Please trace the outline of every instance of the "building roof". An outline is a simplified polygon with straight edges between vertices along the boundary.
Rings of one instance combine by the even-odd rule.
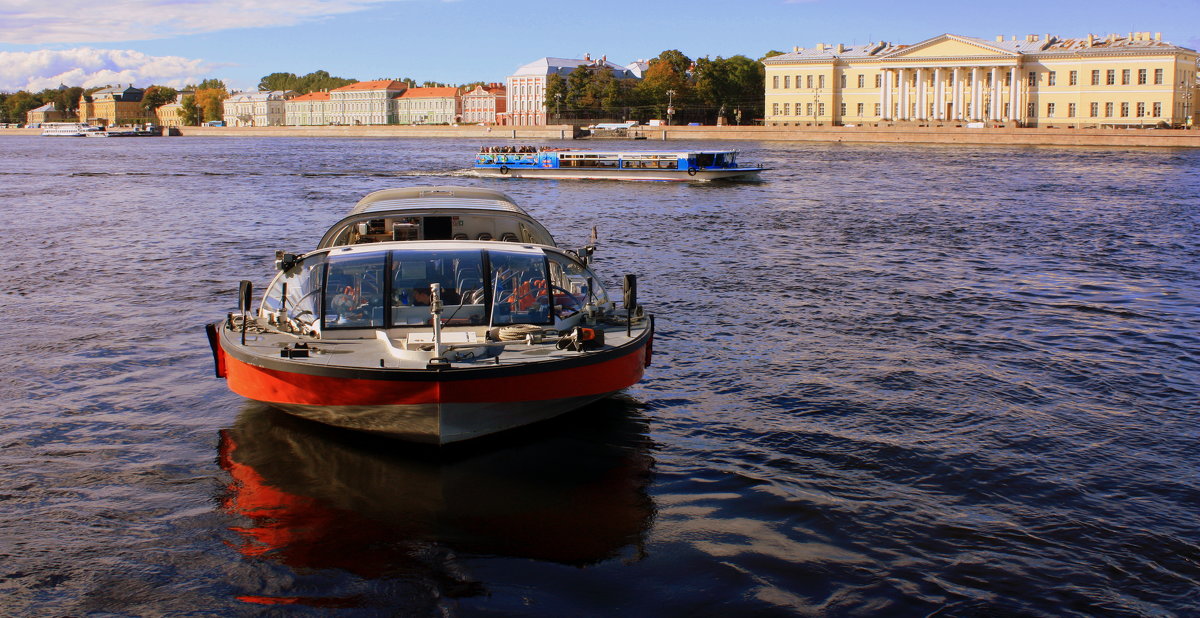
[[[326,91],[320,91],[316,92],[312,92],[295,97],[290,101],[326,101],[330,100],[330,94]]]
[[[259,91],[255,92],[236,92],[229,96],[226,100],[232,102],[255,102],[260,101],[283,100],[288,99],[290,95],[294,94],[293,91]]]
[[[29,110],[31,112],[52,112],[57,111],[55,106],[53,102],[49,102],[39,107]]]
[[[584,59],[573,59],[549,57],[544,57],[522,66],[513,73],[511,77],[532,76],[545,76],[557,74],[565,77],[581,65],[596,68],[605,67],[613,71],[615,77],[622,78],[638,77],[629,68],[607,61],[606,57],[594,59],[586,55]]]
[[[988,53],[1017,56],[1031,54],[1074,53],[1085,53],[1089,51],[1166,51],[1187,49],[1161,40],[1147,32],[1133,32],[1123,37],[1114,33],[1102,38],[1091,34],[1079,39],[1069,39],[1047,34],[1041,35],[1012,36],[1007,39],[1001,36],[991,40],[946,33],[911,45],[886,42],[875,42],[862,45],[830,45],[819,43],[814,47],[808,49],[797,47],[791,52],[764,59],[763,64],[786,64],[792,62],[814,60],[884,58],[908,54],[943,41],[952,40],[978,47],[982,55]]]
[[[397,98],[411,99],[409,98],[451,98],[457,96],[459,91],[458,87],[419,87],[408,89]]]
[[[376,80],[370,81],[358,82],[334,89],[333,92],[359,91],[372,90],[390,90],[401,91],[406,89],[407,85],[403,82],[392,80]]]

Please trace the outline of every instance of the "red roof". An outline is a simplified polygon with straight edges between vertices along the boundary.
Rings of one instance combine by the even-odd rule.
[[[406,90],[399,98],[451,98],[457,96],[459,92],[458,87],[419,87]]]
[[[292,101],[326,101],[330,100],[330,93],[321,91],[323,92],[313,92],[293,98]]]
[[[372,81],[359,82],[338,88],[333,91],[348,91],[371,90],[404,90],[407,86],[402,82],[391,80],[376,80]]]

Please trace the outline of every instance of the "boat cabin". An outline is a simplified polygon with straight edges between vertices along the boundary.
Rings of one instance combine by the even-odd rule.
[[[389,190],[370,195],[324,235],[319,249],[303,256],[280,254],[280,272],[264,294],[261,310],[270,323],[290,331],[325,338],[374,338],[376,330],[431,327],[435,308],[440,310],[441,327],[465,327],[458,336],[482,340],[489,327],[522,324],[562,330],[578,324],[582,314],[611,302],[587,263],[572,253],[557,248],[545,228],[498,191],[455,188],[452,200],[444,193],[434,196],[426,190]]]

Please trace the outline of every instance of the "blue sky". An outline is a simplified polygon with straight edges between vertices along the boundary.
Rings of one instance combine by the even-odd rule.
[[[114,0],[98,5],[92,0],[0,0],[0,91],[118,83],[183,85],[216,76],[233,89],[254,89],[261,77],[274,72],[306,73],[322,69],[334,75],[362,80],[403,77],[459,84],[475,81],[501,81],[519,66],[545,56],[576,58],[588,53],[622,64],[655,56],[665,49],[677,49],[691,57],[744,55],[756,58],[771,50],[826,43],[854,44],[877,40],[911,44],[946,32],[989,39],[997,35],[1053,34],[1067,37],[1136,31],[1162,32],[1164,40],[1194,49],[1200,48],[1200,1],[1150,0],[1132,3],[1113,0],[922,2],[819,0],[609,0],[602,2],[519,0]]]

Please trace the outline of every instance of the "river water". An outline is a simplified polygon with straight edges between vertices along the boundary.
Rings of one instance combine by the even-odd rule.
[[[464,169],[482,142],[469,140],[185,138],[142,140],[75,140],[12,137],[0,139],[0,256],[3,269],[0,399],[0,614],[23,616],[113,614],[486,615],[1185,615],[1200,612],[1200,477],[1197,461],[1200,378],[1200,151],[763,143],[738,143],[745,159],[770,165],[761,182],[687,184],[483,179]],[[441,454],[307,424],[235,396],[214,376],[202,325],[235,308],[238,279],[268,282],[274,249],[307,250],[359,197],[377,188],[460,183],[505,190],[570,247],[599,227],[598,271],[614,284],[625,271],[640,274],[640,298],[657,317],[656,355],[644,381],[616,397],[536,428]],[[662,143],[621,142],[620,147],[650,149]]]

